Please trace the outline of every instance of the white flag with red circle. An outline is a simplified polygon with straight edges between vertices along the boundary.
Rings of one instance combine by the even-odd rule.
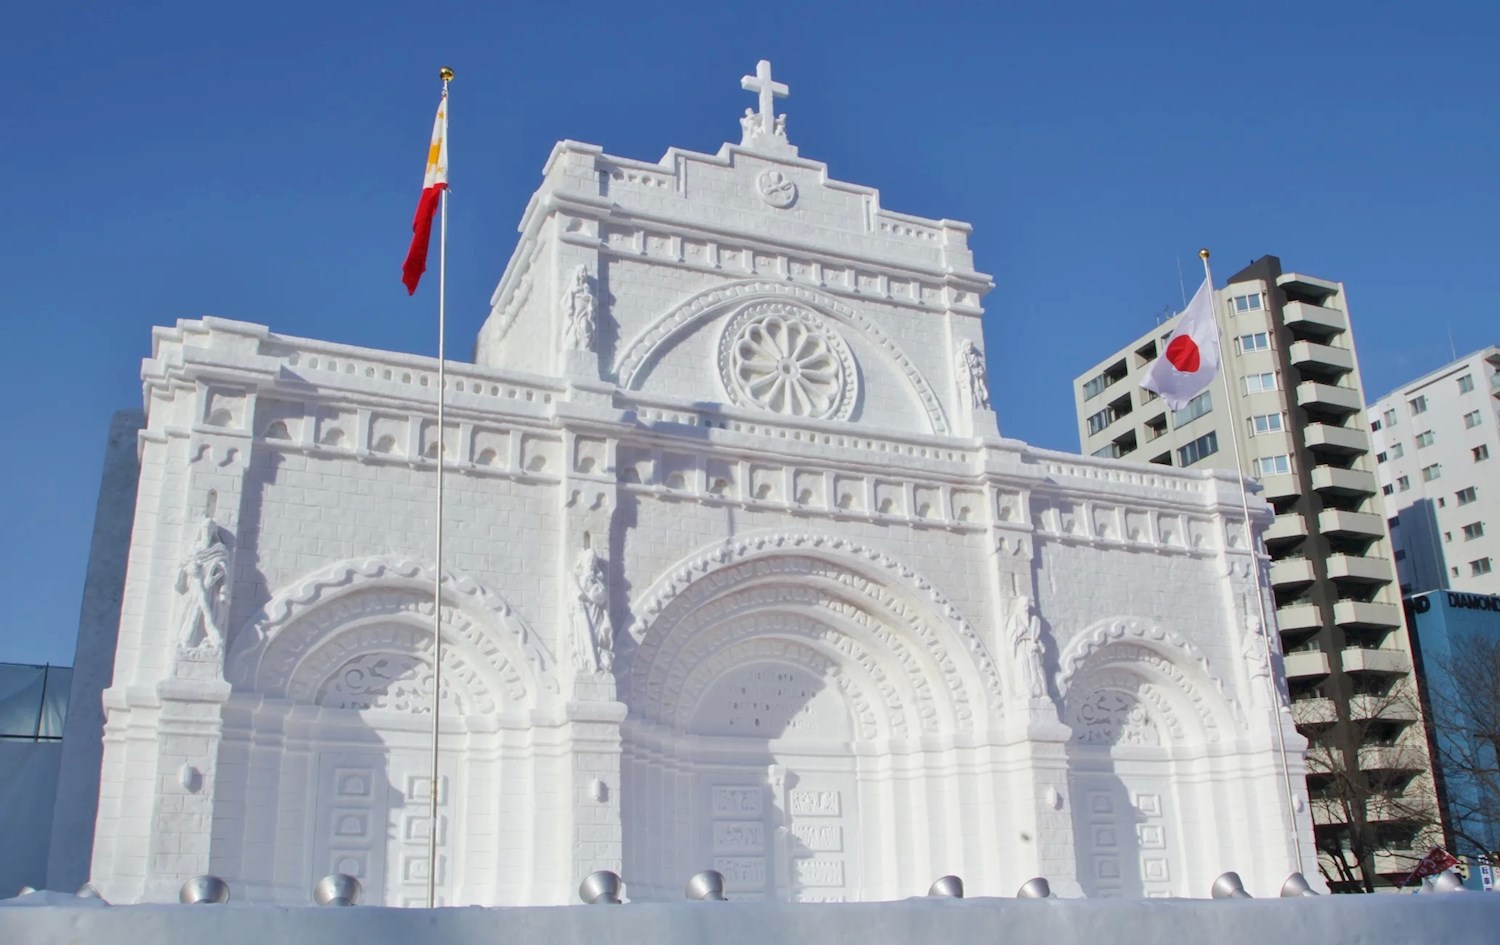
[[[1213,310],[1213,288],[1206,277],[1189,304],[1162,354],[1153,363],[1140,383],[1141,387],[1157,392],[1174,411],[1181,409],[1216,378],[1220,367],[1219,336]]]

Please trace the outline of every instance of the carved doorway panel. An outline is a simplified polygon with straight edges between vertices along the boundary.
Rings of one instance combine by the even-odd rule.
[[[367,903],[406,907],[426,907],[430,865],[431,785],[430,755],[416,750],[393,750],[389,752],[324,753],[319,756],[319,782],[313,822],[313,860],[309,884],[332,872],[344,872],[361,879]],[[452,904],[454,845],[453,824],[462,821],[452,762],[442,765],[439,781],[436,904]]]
[[[694,759],[694,858],[724,873],[729,899],[793,901],[842,901],[858,899],[858,861],[854,848],[858,819],[855,761],[848,746],[851,725],[841,692],[806,667],[777,663],[758,663],[733,669],[710,686],[699,705],[688,754]]]

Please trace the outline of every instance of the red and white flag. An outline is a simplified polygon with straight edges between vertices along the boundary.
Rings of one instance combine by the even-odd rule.
[[[1139,386],[1160,394],[1173,410],[1181,409],[1216,378],[1220,365],[1219,337],[1213,309],[1213,289],[1206,277],[1183,314],[1165,350],[1150,367]]]
[[[439,205],[442,191],[448,187],[447,94],[445,90],[438,107],[428,154],[422,192],[413,222],[413,238],[403,266],[402,279],[410,294],[414,294],[421,277],[425,271],[433,219]]]
[[[1430,851],[1416,866],[1408,876],[1396,885],[1397,889],[1430,876],[1434,876],[1447,870],[1458,864],[1459,860],[1443,848],[1434,846]]]

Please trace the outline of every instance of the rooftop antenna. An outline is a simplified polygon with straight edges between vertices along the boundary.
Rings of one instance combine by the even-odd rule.
[[[1180,258],[1176,258],[1176,262],[1179,279],[1179,284],[1183,310],[1187,309],[1187,301],[1185,291],[1185,284],[1183,279],[1183,275]]]
[[[1457,359],[1456,348],[1452,331],[1451,324],[1450,322],[1447,326],[1447,331],[1450,343],[1450,351],[1452,359],[1456,361]]]

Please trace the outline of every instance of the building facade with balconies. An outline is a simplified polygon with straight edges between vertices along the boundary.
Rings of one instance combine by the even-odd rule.
[[[1399,388],[1372,404],[1369,416],[1384,501],[1389,515],[1400,586],[1406,595],[1441,589],[1492,595],[1500,594],[1500,457],[1500,377],[1500,346],[1493,345],[1453,361]]]
[[[1309,742],[1309,788],[1322,865],[1335,889],[1387,884],[1410,868],[1436,830],[1437,813],[1405,625],[1343,284],[1284,271],[1277,257],[1266,256],[1234,275],[1214,294],[1231,403],[1225,403],[1225,384],[1219,379],[1180,411],[1138,385],[1177,325],[1178,316],[1139,336],[1076,378],[1074,390],[1082,451],[1093,455],[1192,468],[1236,468],[1233,433],[1238,430],[1244,475],[1261,481],[1261,497],[1272,504],[1277,516],[1264,535],[1293,717]]]

